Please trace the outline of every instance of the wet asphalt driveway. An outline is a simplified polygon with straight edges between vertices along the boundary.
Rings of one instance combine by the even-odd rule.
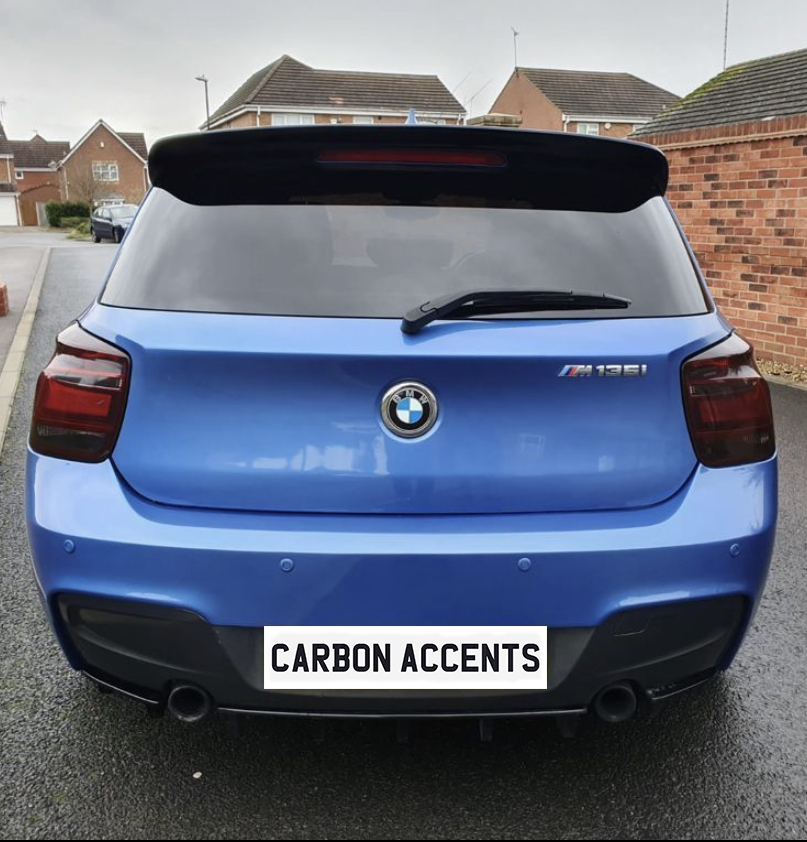
[[[760,613],[732,671],[699,693],[672,704],[656,718],[609,727],[586,721],[575,740],[562,739],[551,721],[520,721],[495,725],[493,743],[479,743],[473,722],[417,724],[407,745],[396,743],[394,724],[379,722],[328,722],[251,719],[235,737],[219,721],[188,729],[169,719],[151,721],[137,705],[100,695],[66,667],[41,614],[30,570],[23,515],[24,449],[35,377],[51,353],[53,335],[89,302],[109,261],[112,249],[86,247],[54,250],[0,468],[0,837],[7,838],[525,838],[804,838],[807,825],[807,391],[774,386],[781,459],[781,519],[775,562]]]

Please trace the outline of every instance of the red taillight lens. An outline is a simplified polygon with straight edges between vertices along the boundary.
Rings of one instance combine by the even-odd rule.
[[[371,148],[369,149],[337,149],[324,151],[318,157],[319,163],[392,166],[396,165],[482,167],[504,167],[505,157],[495,152],[480,150],[417,149],[393,149]]]
[[[85,462],[101,462],[109,456],[115,444],[123,417],[128,387],[130,363],[129,358],[123,351],[85,332],[77,323],[73,323],[58,336],[55,354],[38,379],[30,435],[30,445],[33,450],[44,455]]]
[[[775,453],[775,443],[772,410],[768,385],[756,367],[752,347],[734,333],[727,340],[688,360],[683,364],[682,375],[685,408],[691,437],[697,457],[705,466],[722,467],[761,461],[769,458]]]

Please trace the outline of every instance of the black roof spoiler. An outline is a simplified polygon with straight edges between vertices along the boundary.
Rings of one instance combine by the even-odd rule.
[[[151,183],[188,203],[204,205],[362,201],[361,197],[382,193],[388,200],[416,204],[450,196],[462,204],[514,204],[562,210],[627,211],[665,192],[668,180],[668,163],[659,149],[640,143],[581,135],[483,127],[326,125],[322,126],[259,128],[204,132],[161,139],[153,146],[148,160]]]

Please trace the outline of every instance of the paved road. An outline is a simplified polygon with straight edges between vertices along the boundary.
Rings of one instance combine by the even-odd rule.
[[[54,333],[90,300],[111,252],[61,248],[54,252],[25,374],[0,469],[0,837],[295,838],[593,838],[802,838],[807,830],[807,594],[805,502],[807,487],[807,392],[780,387],[774,389],[782,458],[782,520],[775,564],[754,629],[732,671],[701,694],[670,707],[660,717],[612,728],[588,722],[574,741],[563,740],[549,722],[501,724],[491,745],[478,743],[471,723],[420,724],[407,746],[397,746],[392,725],[384,723],[330,723],[319,728],[309,722],[250,720],[239,737],[230,737],[218,721],[191,730],[169,720],[152,721],[128,702],[100,697],[65,667],[43,620],[32,584],[23,525],[23,454],[28,414],[36,372],[48,358]]]
[[[8,248],[44,248],[48,246],[53,246],[73,248],[88,245],[84,242],[67,240],[67,232],[61,232],[57,229],[53,230],[24,227],[0,227],[0,250]]]
[[[21,227],[0,227],[0,281],[7,285],[10,313],[0,319],[0,370],[3,365],[6,354],[11,343],[21,315],[23,311],[41,259],[47,247],[55,247],[75,249],[98,249],[105,252],[108,261],[114,253],[115,245],[97,244],[67,240],[67,234],[49,230]]]

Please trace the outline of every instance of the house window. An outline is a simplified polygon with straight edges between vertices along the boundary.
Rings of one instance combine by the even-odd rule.
[[[284,113],[274,113],[272,116],[272,125],[279,126],[314,125],[314,115],[310,114]]]
[[[357,115],[353,117],[353,124],[360,125],[371,125],[375,123],[375,118],[370,115]]]
[[[585,134],[590,135],[599,135],[599,123],[577,123],[577,133]]]
[[[24,176],[24,172],[21,170],[15,170],[15,179],[18,180],[23,180]]]
[[[92,166],[93,180],[101,182],[119,182],[119,177],[118,166],[117,162],[111,162],[93,161]]]

